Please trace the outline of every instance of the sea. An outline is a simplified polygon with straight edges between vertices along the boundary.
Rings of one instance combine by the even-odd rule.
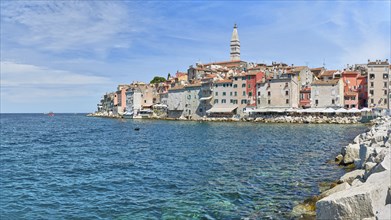
[[[347,145],[357,135],[367,129],[366,125],[300,124],[268,124],[245,122],[210,122],[116,119],[88,117],[84,114],[56,114],[52,118],[44,114],[1,114],[0,183],[0,219],[291,219],[292,208],[307,198],[318,193],[322,183],[334,181],[347,171],[330,161],[340,152],[342,146]]]

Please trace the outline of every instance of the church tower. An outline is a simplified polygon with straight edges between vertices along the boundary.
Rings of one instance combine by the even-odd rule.
[[[240,43],[237,30],[237,26],[235,23],[234,28],[232,34],[232,35],[230,43],[230,55],[231,61],[239,61],[240,59]]]

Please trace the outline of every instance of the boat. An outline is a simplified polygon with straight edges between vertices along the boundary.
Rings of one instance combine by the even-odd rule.
[[[123,118],[130,119],[132,119],[134,114],[133,112],[126,112],[123,114]]]
[[[51,117],[55,115],[54,114],[53,112],[50,112],[46,114]]]

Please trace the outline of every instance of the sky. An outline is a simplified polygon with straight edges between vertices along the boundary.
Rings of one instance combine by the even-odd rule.
[[[319,68],[325,63],[326,69],[342,69],[348,64],[366,63],[368,59],[390,59],[390,14],[391,6],[390,1],[213,1],[36,1],[15,1],[1,0],[0,47],[1,93],[1,113],[83,112],[94,112],[100,99],[105,93],[115,91],[118,84],[128,84],[134,81],[148,82],[155,76],[166,77],[168,73],[174,74],[178,71],[186,72],[189,66],[199,62],[204,63],[229,60],[229,44],[234,24],[237,23],[241,47],[241,59],[248,62],[269,63],[274,61]]]

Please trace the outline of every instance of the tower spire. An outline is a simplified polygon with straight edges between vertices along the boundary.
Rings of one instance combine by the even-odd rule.
[[[231,61],[236,61],[240,60],[240,43],[237,29],[237,25],[235,22],[234,26],[230,43],[230,55]]]

